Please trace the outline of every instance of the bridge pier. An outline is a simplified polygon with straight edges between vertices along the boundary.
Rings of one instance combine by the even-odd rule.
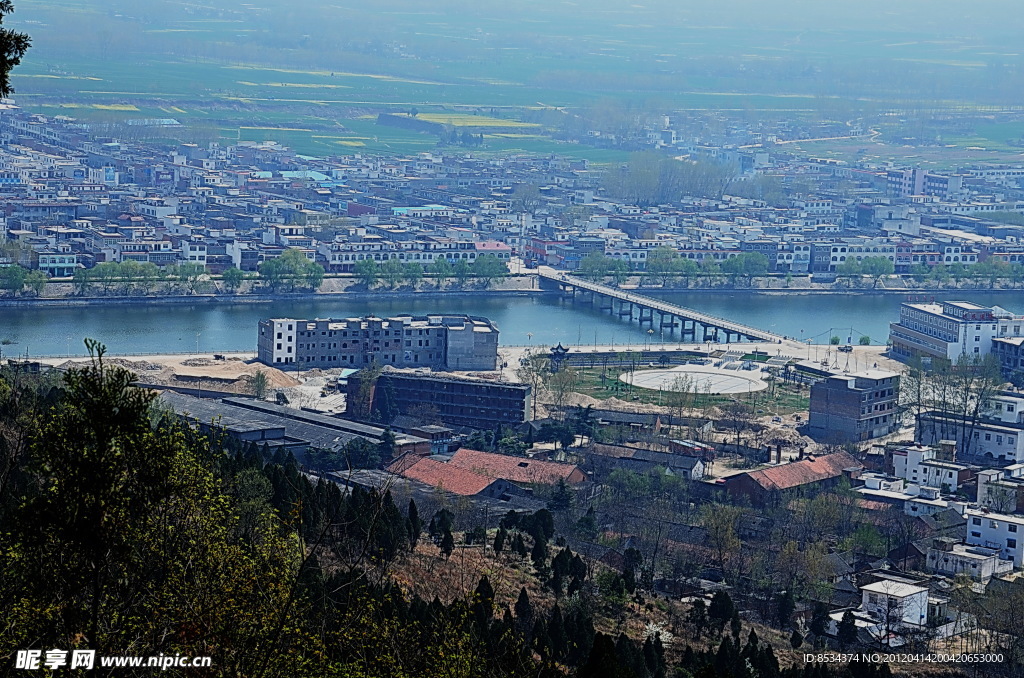
[[[593,306],[596,302],[600,310],[615,314],[621,319],[636,320],[642,327],[646,322],[652,330],[655,326],[655,313],[659,314],[658,324],[664,336],[664,329],[669,328],[672,333],[678,326],[681,339],[697,342],[701,338],[709,342],[768,342],[780,344],[785,340],[780,336],[722,318],[716,318],[695,310],[648,298],[601,284],[587,282],[567,273],[553,273],[539,272],[541,286],[549,290],[557,290],[563,299],[571,298],[575,304],[577,296]],[[634,308],[640,309],[638,313],[634,313]]]

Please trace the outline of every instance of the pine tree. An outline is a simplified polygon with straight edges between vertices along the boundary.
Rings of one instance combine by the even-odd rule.
[[[514,607],[515,614],[518,628],[525,631],[530,628],[533,622],[533,607],[530,601],[526,588],[522,587]]]
[[[474,600],[480,605],[485,617],[489,619],[493,614],[493,608],[495,592],[489,581],[488,577],[485,574],[480,580],[474,592]]]
[[[538,571],[544,569],[545,567],[548,555],[548,551],[546,543],[542,540],[536,539],[530,555],[534,566]]]
[[[837,639],[843,649],[857,640],[857,631],[855,618],[851,610],[846,610],[839,623],[837,629]]]
[[[449,530],[445,530],[442,536],[440,546],[440,550],[445,559],[448,559],[454,551],[455,541],[452,532]]]
[[[496,533],[493,545],[494,554],[499,554],[503,551],[506,539],[507,539],[507,531],[503,528],[499,527]]]
[[[714,623],[719,632],[724,628],[725,623],[731,619],[734,611],[734,606],[730,597],[727,592],[721,590],[716,592],[712,598],[711,603],[708,609],[708,616],[710,621]]]
[[[552,609],[547,626],[547,630],[551,645],[552,655],[555,659],[560,661],[564,659],[568,652],[568,640],[561,612],[559,607],[556,603]]]
[[[797,629],[794,629],[790,637],[790,643],[793,649],[798,649],[803,643],[803,637]]]
[[[522,558],[528,557],[529,553],[521,534],[516,533],[512,543],[512,551]]]
[[[795,609],[795,600],[791,589],[788,589],[779,597],[777,611],[777,619],[780,628],[785,628],[789,626],[791,618]]]
[[[417,506],[414,500],[410,499],[407,518],[407,530],[409,538],[410,551],[414,550],[417,544],[422,528],[422,522],[419,516]]]

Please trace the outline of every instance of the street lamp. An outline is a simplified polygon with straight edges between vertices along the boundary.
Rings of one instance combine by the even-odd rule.
[[[196,335],[196,354],[198,357],[199,351],[199,343],[201,332],[197,332]]]
[[[648,336],[647,343],[647,350],[651,349],[650,348],[651,339],[652,339],[654,332],[653,328],[652,328],[647,331]]]

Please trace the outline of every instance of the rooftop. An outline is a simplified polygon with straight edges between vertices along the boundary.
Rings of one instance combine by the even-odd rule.
[[[926,587],[919,586],[908,583],[890,580],[886,579],[866,585],[860,587],[862,591],[881,594],[889,596],[902,598],[928,591]]]
[[[750,472],[746,474],[755,482],[768,490],[783,490],[840,476],[848,468],[861,469],[862,465],[851,455],[845,452],[838,452],[832,454],[814,457],[795,462]]]

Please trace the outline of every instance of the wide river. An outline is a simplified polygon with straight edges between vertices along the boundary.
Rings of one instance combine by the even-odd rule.
[[[463,313],[489,317],[500,327],[502,345],[607,344],[640,346],[647,341],[662,341],[660,328],[651,335],[639,325],[584,305],[575,306],[556,297],[478,296],[367,300],[324,299],[250,304],[223,304],[10,308],[0,307],[0,351],[5,355],[55,356],[84,354],[82,339],[90,336],[106,344],[111,354],[178,353],[228,351],[255,351],[258,320],[270,317],[312,318],[435,313]],[[710,314],[799,339],[826,343],[833,334],[853,343],[866,334],[876,345],[886,342],[889,322],[898,320],[899,304],[907,298],[901,295],[771,295],[748,293],[680,293],[658,295],[672,302]],[[935,294],[940,299],[962,299],[981,304],[999,305],[1018,313],[1024,310],[1024,293],[953,292]],[[677,342],[679,337],[665,330],[664,341]]]

